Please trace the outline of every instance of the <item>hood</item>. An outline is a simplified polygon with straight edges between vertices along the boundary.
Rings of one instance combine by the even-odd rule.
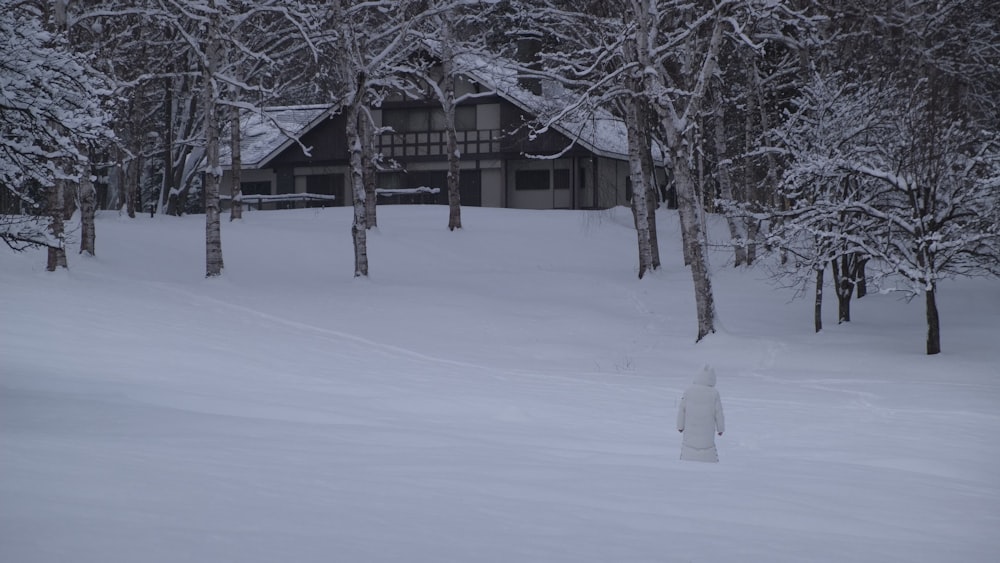
[[[714,387],[716,383],[716,375],[714,370],[710,365],[705,365],[702,371],[694,379],[693,383],[697,385],[702,385],[710,387]]]

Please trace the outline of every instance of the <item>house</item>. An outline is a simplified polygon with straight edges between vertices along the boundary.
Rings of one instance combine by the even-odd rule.
[[[456,124],[461,161],[460,186],[462,205],[526,209],[587,209],[627,205],[631,195],[628,171],[626,129],[624,123],[603,110],[561,120],[543,133],[532,136],[524,125],[554,105],[553,96],[532,92],[510,74],[503,75],[494,70],[490,72],[470,70],[458,81],[459,94],[477,93],[456,108]],[[241,178],[244,201],[269,208],[308,205],[352,205],[344,119],[333,106],[311,105],[270,108],[244,118]],[[446,203],[447,153],[442,111],[436,101],[407,99],[397,95],[372,110],[376,125],[393,129],[379,135],[376,141],[384,159],[398,166],[376,175],[381,204],[418,199],[425,202]],[[224,149],[222,195],[227,198],[231,182],[228,154]],[[656,176],[663,182],[662,170]]]

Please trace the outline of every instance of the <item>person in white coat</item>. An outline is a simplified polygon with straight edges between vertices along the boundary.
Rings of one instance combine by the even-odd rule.
[[[683,434],[681,454],[680,459],[685,460],[712,462],[719,462],[715,441],[716,432],[721,437],[725,429],[724,417],[720,395],[716,389],[716,374],[711,366],[706,365],[683,395],[678,411],[677,420],[677,430]]]

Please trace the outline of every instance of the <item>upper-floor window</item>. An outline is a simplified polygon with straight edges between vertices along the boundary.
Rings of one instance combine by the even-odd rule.
[[[438,131],[445,131],[445,116],[443,110],[439,108],[414,108],[384,109],[382,113],[382,126],[391,127],[395,133],[404,133]],[[460,106],[455,108],[455,128],[459,131],[477,130],[476,106]]]

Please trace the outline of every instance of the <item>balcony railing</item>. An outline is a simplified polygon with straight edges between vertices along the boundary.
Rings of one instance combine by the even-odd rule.
[[[407,133],[386,133],[379,136],[379,148],[385,157],[395,158],[438,156],[443,156],[447,154],[447,134],[441,130],[431,132]],[[456,132],[458,149],[462,155],[486,154],[500,152],[500,130],[471,130]]]

